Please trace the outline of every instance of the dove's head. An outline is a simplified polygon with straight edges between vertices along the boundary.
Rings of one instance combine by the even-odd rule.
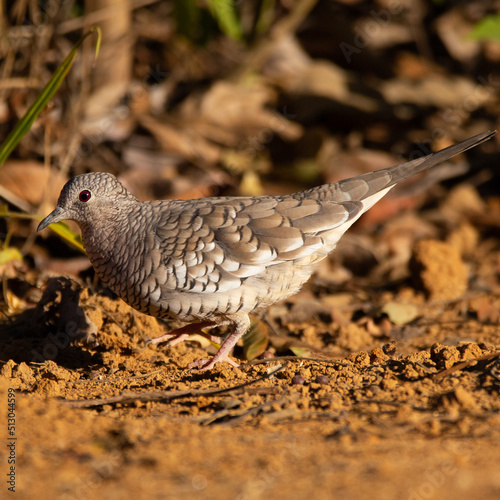
[[[65,220],[74,220],[81,226],[90,223],[94,223],[100,220],[105,221],[117,217],[124,203],[138,202],[112,174],[101,172],[95,172],[74,177],[67,182],[61,192],[55,209],[38,224],[37,232],[42,230],[53,223]]]

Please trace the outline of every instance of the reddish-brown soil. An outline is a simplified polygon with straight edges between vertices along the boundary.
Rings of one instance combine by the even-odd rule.
[[[500,252],[492,240],[478,240],[464,253],[466,238],[452,237],[447,242],[430,240],[415,245],[410,265],[413,280],[388,289],[353,285],[350,292],[329,290],[325,283],[332,264],[324,263],[315,279],[295,298],[271,308],[266,317],[278,333],[260,323],[258,330],[269,333],[269,352],[283,359],[261,357],[236,369],[225,365],[205,374],[185,369],[188,363],[207,354],[196,340],[172,347],[146,347],[145,340],[163,333],[165,326],[132,310],[122,302],[61,277],[39,277],[45,287],[44,295],[27,293],[23,312],[3,324],[3,365],[1,371],[2,413],[6,411],[8,389],[15,389],[17,494],[19,498],[60,499],[183,498],[232,499],[283,498],[401,498],[416,499],[497,498],[500,494],[500,387],[498,268]],[[293,357],[292,351],[313,358]]]

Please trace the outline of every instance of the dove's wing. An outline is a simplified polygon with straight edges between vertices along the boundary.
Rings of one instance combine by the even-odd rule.
[[[245,279],[264,273],[267,267],[287,262],[307,266],[319,260],[332,251],[342,235],[361,215],[378,201],[398,182],[409,177],[422,170],[433,166],[490,138],[495,133],[489,132],[474,137],[433,154],[392,167],[331,184],[325,185],[288,196],[244,198],[219,198],[169,202],[153,202],[157,216],[154,230],[162,261],[161,272],[167,270],[168,274],[164,286],[168,289],[201,293],[225,292],[239,288]]]

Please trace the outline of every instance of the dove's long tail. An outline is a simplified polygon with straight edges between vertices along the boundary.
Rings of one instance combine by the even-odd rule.
[[[377,193],[384,192],[372,203],[364,204],[368,208],[385,194],[397,183],[419,172],[443,162],[456,155],[466,151],[488,140],[495,135],[497,131],[489,131],[477,135],[434,153],[385,169],[372,172],[331,184],[322,185],[302,192],[304,197],[310,197],[318,200],[347,201],[363,201]]]

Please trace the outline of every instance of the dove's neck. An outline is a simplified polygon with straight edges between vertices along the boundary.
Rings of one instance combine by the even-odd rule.
[[[145,203],[137,202],[123,207],[120,211],[111,214],[103,214],[98,222],[87,223],[81,224],[82,240],[88,256],[98,276],[106,282],[110,287],[116,291],[116,276],[122,276],[126,281],[131,257],[141,253],[144,243],[145,224],[140,222],[144,220]]]

